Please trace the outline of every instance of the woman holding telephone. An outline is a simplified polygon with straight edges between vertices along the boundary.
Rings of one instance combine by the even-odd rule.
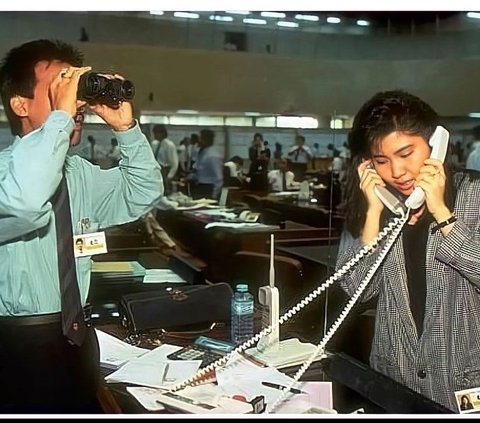
[[[345,226],[337,260],[337,270],[356,255],[362,247],[375,239],[393,214],[380,199],[378,192],[387,188],[403,205],[417,186],[422,189],[423,203],[411,209],[407,223],[361,297],[362,302],[377,296],[376,324],[370,357],[371,367],[453,411],[458,411],[455,391],[480,387],[480,265],[480,172],[464,171],[452,175],[448,170],[448,155],[443,163],[437,148],[446,149],[447,137],[436,141],[437,135],[432,137],[439,123],[439,116],[430,106],[419,98],[403,91],[378,92],[361,107],[355,118],[349,136],[349,145],[352,155],[352,166],[347,177]],[[362,260],[340,280],[342,287],[351,297],[377,258],[379,248]],[[437,144],[433,153],[429,141]]]

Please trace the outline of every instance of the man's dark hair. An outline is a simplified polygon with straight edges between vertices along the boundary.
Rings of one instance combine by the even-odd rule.
[[[168,136],[168,132],[166,126],[163,124],[156,124],[155,126],[154,124],[153,131],[154,137],[158,139],[163,139],[167,137]]]
[[[40,39],[23,44],[10,50],[3,59],[0,65],[0,90],[3,106],[10,125],[12,134],[17,135],[21,135],[21,120],[13,111],[10,105],[10,99],[17,95],[28,98],[33,99],[35,84],[36,86],[35,65],[41,61],[57,61],[64,62],[76,67],[82,66],[83,62],[83,57],[82,53],[72,46],[61,41]]]
[[[234,156],[229,160],[232,161],[234,163],[236,163],[240,165],[243,165],[244,161],[243,160],[240,156],[236,155]]]
[[[209,129],[202,129],[200,132],[200,139],[202,140],[204,148],[205,147],[213,145],[214,141],[214,137],[215,135],[213,131]]]

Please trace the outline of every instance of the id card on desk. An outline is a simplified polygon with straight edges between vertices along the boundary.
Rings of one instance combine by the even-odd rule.
[[[94,255],[99,254],[107,253],[107,246],[105,232],[101,231],[99,232],[87,233],[73,236],[74,251],[74,255],[77,259],[77,257],[82,257]]]

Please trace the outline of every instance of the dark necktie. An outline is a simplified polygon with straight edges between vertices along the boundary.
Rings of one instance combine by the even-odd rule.
[[[75,345],[81,345],[85,336],[86,327],[84,321],[84,316],[77,279],[73,248],[73,235],[68,190],[65,177],[63,177],[61,182],[51,200],[55,217],[55,221],[57,241],[58,267],[61,296],[62,322],[62,326],[63,334],[72,341]]]
[[[282,176],[282,191],[287,191],[286,177],[286,173],[285,172],[281,172]]]
[[[300,152],[300,148],[301,147],[297,148],[295,156],[295,162],[297,162],[299,157]]]

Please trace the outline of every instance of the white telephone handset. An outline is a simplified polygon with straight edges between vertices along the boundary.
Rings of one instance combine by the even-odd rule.
[[[384,187],[378,185],[375,189],[377,195],[388,208],[394,213],[398,215],[402,215],[406,212],[405,208],[417,209],[422,205],[425,200],[425,194],[421,187],[416,187],[412,193],[405,202],[405,207],[402,204],[399,200]],[[429,143],[432,148],[430,158],[438,159],[443,162],[445,158],[448,149],[449,133],[443,126],[437,126],[434,132],[430,138]]]

